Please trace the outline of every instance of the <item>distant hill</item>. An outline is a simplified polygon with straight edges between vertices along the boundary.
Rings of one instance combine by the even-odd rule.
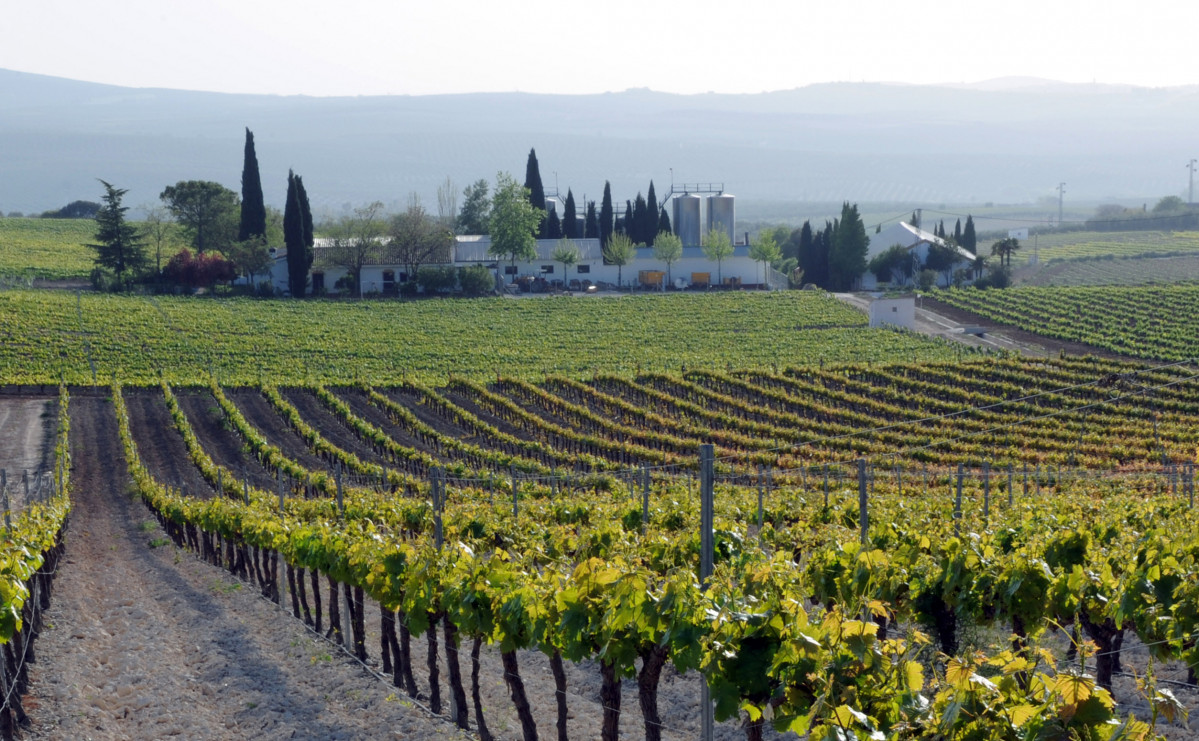
[[[375,199],[398,207],[415,190],[434,208],[436,186],[449,175],[460,189],[503,168],[522,178],[527,151],[536,147],[545,185],[597,200],[607,179],[617,200],[630,199],[653,178],[660,195],[674,182],[722,181],[743,208],[755,202],[826,201],[939,203],[1028,202],[1051,194],[1059,182],[1067,182],[1068,200],[1085,201],[1142,199],[1186,191],[1185,162],[1197,153],[1193,129],[1199,117],[1199,87],[1156,89],[1065,84],[1033,79],[1008,79],[970,86],[922,86],[869,83],[835,83],[754,95],[677,95],[638,90],[596,95],[493,94],[325,98],[240,95],[117,87],[0,70],[0,211],[41,212],[78,199],[97,200],[99,177],[131,190],[125,201],[133,206],[154,201],[164,186],[182,179],[211,179],[239,189],[244,126],[253,129],[268,203],[282,204],[288,167],[302,175],[317,211],[333,212]]]

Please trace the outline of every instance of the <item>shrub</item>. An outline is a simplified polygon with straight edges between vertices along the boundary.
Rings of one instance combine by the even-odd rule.
[[[457,280],[454,269],[450,267],[441,267],[430,266],[420,268],[416,278],[417,282],[426,293],[451,290],[455,287]]]
[[[938,278],[938,274],[936,270],[926,269],[920,271],[917,277],[917,287],[921,290],[927,291],[932,289],[936,285]]]
[[[490,270],[480,264],[459,269],[458,276],[463,293],[469,296],[480,296],[492,292],[494,288],[494,278]]]
[[[230,282],[237,277],[235,265],[218,253],[208,252],[193,256],[189,249],[184,248],[171,259],[163,271],[164,276],[173,283],[191,288],[210,287],[219,282]]]

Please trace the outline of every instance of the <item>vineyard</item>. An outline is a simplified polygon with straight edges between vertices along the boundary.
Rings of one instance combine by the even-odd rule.
[[[1084,343],[1116,353],[1152,360],[1178,361],[1199,355],[1199,315],[1194,308],[1199,297],[1199,285],[1177,285],[1132,288],[1111,286],[1097,287],[1014,288],[1002,291],[982,291],[970,288],[938,292],[935,297],[948,304],[969,311],[991,320],[1054,338]]]
[[[586,374],[599,370],[629,374],[641,370],[679,371],[684,368],[765,367],[775,363],[809,364],[896,360],[934,360],[958,357],[961,347],[912,334],[867,328],[865,315],[820,292],[682,294],[600,297],[359,302],[145,297],[14,290],[0,293],[0,381],[25,384],[102,383],[116,375],[126,382],[154,383],[162,373],[169,382],[194,383],[211,374],[230,384],[349,383],[368,378],[377,383],[394,383],[408,376],[439,384],[451,374],[483,380],[502,373],[531,379],[551,373]]]
[[[1199,614],[1192,465],[1199,445],[1199,375],[1189,363],[1147,367],[1085,357],[1043,361],[991,358],[970,361],[672,372],[478,380],[456,377],[437,387],[411,378],[392,384],[156,384],[77,390],[74,394],[110,393],[112,403],[89,408],[116,421],[115,452],[174,545],[226,570],[384,674],[399,692],[485,739],[501,724],[523,737],[699,737],[702,702],[659,702],[659,688],[687,682],[710,693],[721,738],[788,732],[811,738],[1145,738],[1177,731],[1184,709],[1170,688],[1193,682]],[[595,678],[600,714],[590,728],[573,720],[566,679],[590,672]],[[485,692],[503,681],[505,705]],[[544,681],[550,701],[529,700]]]
[[[1170,284],[1199,281],[1199,254],[1191,256],[1073,260],[1054,263],[1041,269],[1023,281],[1024,285],[1043,286],[1078,286]]]
[[[0,275],[8,278],[65,280],[70,279],[86,280],[94,267],[95,253],[84,245],[94,240],[96,222],[90,219],[62,219],[0,218]]]
[[[1098,232],[1066,232],[1042,234],[1036,236],[1036,251],[1041,262],[1051,262],[1105,258],[1128,258],[1194,255],[1199,251],[1199,232],[1158,231]],[[1024,265],[1033,255],[1033,239],[1022,242],[1021,249],[1012,257],[1015,265]]]

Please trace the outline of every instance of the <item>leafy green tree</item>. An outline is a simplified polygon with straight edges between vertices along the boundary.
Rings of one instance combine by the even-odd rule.
[[[403,267],[410,280],[417,275],[422,265],[437,262],[450,262],[450,247],[454,240],[453,232],[446,226],[444,220],[429,214],[421,204],[418,196],[412,193],[406,210],[392,217],[390,225],[390,253]]]
[[[528,199],[531,205],[542,212],[543,218],[539,225],[538,238],[546,238],[547,224],[544,217],[546,211],[545,194],[535,150],[531,148],[527,160],[524,186],[528,194]]]
[[[673,284],[671,269],[673,264],[683,257],[683,247],[681,238],[668,231],[662,231],[655,237],[653,248],[653,254],[655,259],[667,264],[667,284]]]
[[[354,284],[357,288],[359,299],[363,296],[362,270],[368,265],[378,261],[387,230],[387,222],[384,217],[382,203],[377,201],[362,207],[354,209],[353,213],[342,217],[329,230],[330,235],[328,247],[324,251],[323,261],[328,265],[344,267],[353,277]]]
[[[122,199],[128,189],[120,189],[103,180],[99,180],[106,190],[102,198],[102,205],[95,215],[96,226],[95,243],[87,245],[96,251],[95,265],[113,272],[119,285],[127,288],[138,275],[146,269],[148,260],[145,249],[146,243],[136,227],[124,218],[128,208],[122,205]]]
[[[256,276],[267,272],[274,260],[270,254],[267,239],[264,235],[254,235],[247,239],[232,243],[226,250],[226,255],[239,274],[246,276],[252,286]]]
[[[601,247],[606,248],[612,236],[614,229],[614,215],[610,185],[608,181],[605,182],[599,215],[599,231],[598,235],[601,241]]]
[[[101,207],[100,203],[78,200],[70,203],[62,208],[55,211],[47,211],[42,213],[39,218],[50,219],[93,219]],[[14,212],[9,214],[10,218],[14,217]]]
[[[759,234],[757,240],[750,245],[749,256],[752,260],[762,263],[763,275],[762,283],[765,284],[764,270],[766,264],[771,264],[781,259],[781,251],[776,241],[774,233],[770,230],[762,230]]]
[[[1171,214],[1183,212],[1187,210],[1187,206],[1183,199],[1178,196],[1165,196],[1158,201],[1152,210],[1153,214]]]
[[[829,280],[834,290],[850,290],[855,282],[866,270],[869,241],[856,205],[845,202],[835,232],[829,256]]]
[[[489,183],[484,179],[480,179],[464,189],[464,201],[458,219],[458,233],[472,235],[488,235],[490,221],[491,201],[489,197]]]
[[[561,238],[558,245],[552,254],[552,260],[559,263],[563,266],[563,281],[566,282],[569,269],[578,263],[581,257],[580,251],[576,243],[572,240],[568,238]]]
[[[928,270],[936,271],[945,277],[947,287],[949,286],[954,268],[961,257],[953,245],[946,243],[934,243],[929,245],[924,267]]]
[[[889,282],[901,284],[913,275],[915,268],[911,253],[901,245],[897,244],[890,247],[870,260],[868,268],[870,272],[874,274],[879,282]]]
[[[160,196],[176,220],[190,237],[192,246],[200,253],[210,250],[223,250],[233,241],[237,234],[239,215],[239,199],[236,193],[215,181],[179,181],[175,186],[167,186]]]
[[[965,225],[962,231],[962,236],[958,244],[973,254],[977,254],[977,238],[975,230],[975,226],[971,215],[968,215]]]
[[[618,287],[623,285],[622,273],[623,267],[632,261],[636,253],[635,245],[626,234],[613,234],[609,241],[607,246],[603,248],[604,263],[618,266]]]
[[[536,233],[544,213],[530,203],[526,189],[518,183],[506,172],[497,173],[495,193],[492,203],[490,222],[491,245],[487,254],[509,258],[513,265],[518,260],[532,260],[536,258]]]
[[[163,250],[170,239],[174,230],[174,224],[173,219],[168,209],[162,204],[147,208],[144,224],[144,233],[153,247],[155,259],[154,271],[156,276],[160,276],[163,268]]]
[[[457,202],[457,190],[451,178],[447,176],[437,190],[437,220],[453,234],[458,213]]]
[[[716,263],[718,272],[717,285],[723,285],[722,274],[722,262],[733,255],[734,249],[727,232],[721,227],[717,226],[708,231],[703,240],[701,248],[706,258]]]
[[[237,241],[245,241],[256,235],[261,236],[266,234],[266,214],[261,181],[252,132],[247,126],[242,177],[242,193],[240,219]]]
[[[568,188],[568,192],[564,204],[564,214],[562,222],[562,236],[569,239],[575,239],[581,236],[578,232],[577,209],[572,191]]]

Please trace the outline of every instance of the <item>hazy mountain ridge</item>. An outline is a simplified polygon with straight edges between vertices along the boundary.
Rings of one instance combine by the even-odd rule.
[[[831,83],[757,95],[677,95],[640,89],[597,95],[494,94],[325,98],[242,95],[117,87],[0,70],[0,211],[42,211],[78,198],[96,198],[98,176],[129,189],[128,203],[152,202],[164,186],[185,178],[213,179],[238,189],[244,126],[254,130],[268,204],[281,204],[288,167],[303,175],[316,207],[332,210],[375,199],[400,205],[415,190],[433,207],[436,185],[449,175],[459,187],[504,169],[521,177],[528,147],[536,147],[545,184],[596,199],[608,179],[618,201],[631,198],[653,178],[660,194],[669,190],[672,167],[675,182],[717,181],[744,200],[975,202],[1036,200],[1064,180],[1072,200],[1132,199],[1183,192],[1194,138],[1190,124],[1199,118],[1199,89],[1072,85],[1036,80],[993,81],[976,86],[922,86],[875,83]]]

